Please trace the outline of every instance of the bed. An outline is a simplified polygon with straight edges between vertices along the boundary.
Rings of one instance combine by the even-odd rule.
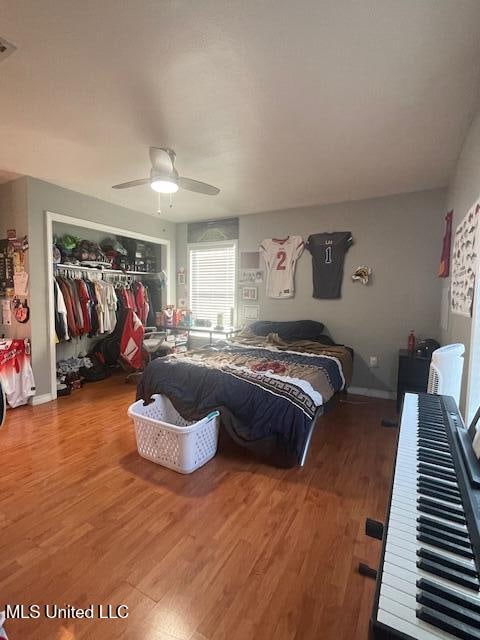
[[[337,394],[347,388],[351,380],[353,352],[351,348],[336,344],[322,332],[323,324],[311,321],[283,323],[258,322],[231,340],[223,340],[202,348],[153,360],[147,367],[138,385],[137,398],[148,402],[154,393],[167,395],[178,411],[187,419],[197,420],[216,408],[220,411],[222,425],[234,441],[277,465],[288,466],[304,463],[315,422]]]

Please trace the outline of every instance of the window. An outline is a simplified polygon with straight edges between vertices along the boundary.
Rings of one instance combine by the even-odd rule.
[[[207,319],[211,321],[211,327],[217,326],[217,314],[223,314],[223,326],[229,326],[235,322],[236,284],[236,242],[211,243],[198,244],[189,246],[189,293],[190,307],[195,319]]]

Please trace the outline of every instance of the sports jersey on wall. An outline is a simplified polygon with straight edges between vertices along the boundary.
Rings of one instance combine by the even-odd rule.
[[[301,236],[288,236],[283,239],[272,238],[263,240],[260,247],[266,266],[266,292],[268,297],[280,299],[293,297],[294,293],[294,277],[296,262],[301,255],[304,248],[304,243]]]
[[[313,298],[330,299],[341,297],[341,288],[343,276],[345,254],[353,243],[352,232],[334,232],[332,233],[320,233],[309,236],[306,246],[312,256],[313,284]]]

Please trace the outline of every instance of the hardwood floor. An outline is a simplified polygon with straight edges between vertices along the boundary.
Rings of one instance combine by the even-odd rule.
[[[265,466],[227,442],[214,460],[190,476],[182,476],[140,458],[136,452],[133,430],[125,412],[134,395],[134,388],[116,378],[89,386],[57,402],[10,411],[0,437],[1,462],[0,525],[0,610],[7,603],[72,605],[79,608],[94,604],[128,604],[129,618],[112,620],[7,620],[6,628],[10,640],[111,640],[294,640],[366,639],[375,583],[355,572],[359,560],[376,565],[381,545],[362,534],[366,515],[382,519],[386,508],[397,430],[380,427],[381,416],[394,414],[393,402],[349,396],[351,404],[341,403],[319,423],[305,468],[284,470]]]

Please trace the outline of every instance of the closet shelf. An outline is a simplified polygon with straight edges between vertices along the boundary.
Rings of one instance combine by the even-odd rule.
[[[160,272],[134,271],[125,271],[118,269],[111,269],[100,267],[90,267],[79,265],[56,263],[53,268],[61,268],[65,269],[78,270],[90,272],[115,274],[124,275],[159,275]]]

